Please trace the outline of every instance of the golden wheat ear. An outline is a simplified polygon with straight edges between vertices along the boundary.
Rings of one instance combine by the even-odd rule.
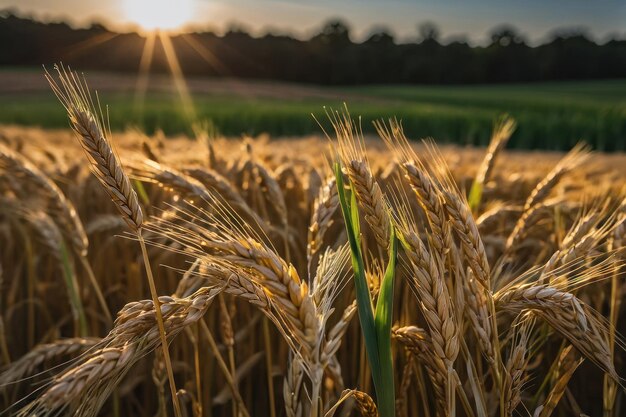
[[[338,155],[342,163],[343,169],[350,180],[357,198],[358,203],[382,253],[386,252],[389,246],[392,223],[388,202],[380,186],[372,172],[367,157],[361,125],[352,120],[347,108],[343,113],[335,113],[329,114],[336,135]]]
[[[23,156],[0,144],[0,173],[19,179],[20,183],[24,183],[36,188],[47,204],[46,208],[50,216],[54,217],[62,233],[79,255],[86,256],[88,246],[88,239],[82,223],[73,204],[53,181],[43,172]],[[23,189],[14,187],[13,191],[19,195],[23,194]]]
[[[160,303],[144,239],[142,235],[143,213],[136,193],[132,186],[129,178],[125,172],[107,137],[110,136],[110,128],[104,129],[105,123],[100,104],[96,97],[98,112],[89,91],[86,81],[80,79],[77,74],[67,70],[62,66],[55,66],[58,76],[58,82],[46,70],[46,77],[51,87],[67,111],[71,127],[77,133],[79,141],[85,152],[90,163],[90,169],[109,195],[127,224],[135,234],[140,245],[153,303],[155,308],[160,337],[171,390],[171,395],[176,417],[180,417],[182,413],[180,408],[167,342],[167,336],[160,307]],[[95,116],[96,112],[100,114],[99,118]]]
[[[59,79],[57,80],[47,70],[45,76],[55,94],[66,109],[70,123],[71,128],[77,133],[79,141],[85,151],[90,162],[91,170],[106,190],[130,228],[136,233],[141,227],[143,222],[143,213],[136,193],[109,141],[110,129],[105,128],[104,118],[98,100],[94,103],[85,80],[80,78],[77,74],[67,70],[62,66],[54,65]],[[99,112],[100,118],[96,116]]]

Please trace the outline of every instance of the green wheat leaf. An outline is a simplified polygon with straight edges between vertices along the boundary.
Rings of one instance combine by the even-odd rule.
[[[375,317],[375,322],[381,370],[381,385],[383,389],[379,394],[378,403],[379,411],[382,416],[395,416],[395,395],[393,363],[391,345],[391,331],[393,311],[394,291],[394,281],[396,265],[398,241],[395,234],[395,229],[392,225],[390,229],[389,259],[381,286],[379,295],[376,306]]]
[[[349,205],[346,198],[342,174],[340,165],[337,162],[334,167],[340,205],[344,219],[350,247],[356,293],[356,297],[359,320],[365,343],[369,363],[372,371],[372,375],[377,392],[381,389],[380,384],[380,377],[381,373],[375,323],[373,313],[371,296],[366,278],[364,263],[359,243],[359,236],[356,231],[360,229],[358,214],[356,210],[356,202],[353,197],[352,205]]]
[[[468,197],[468,202],[472,212],[476,212],[480,205],[482,199],[483,189],[483,184],[479,183],[478,181],[474,180]]]

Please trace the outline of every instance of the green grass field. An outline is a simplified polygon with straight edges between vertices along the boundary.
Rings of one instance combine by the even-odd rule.
[[[626,80],[608,81],[554,83],[496,86],[373,86],[327,89],[321,89],[326,93],[332,93],[336,99],[308,98],[276,98],[257,96],[250,98],[220,94],[194,94],[193,98],[198,120],[212,120],[220,132],[228,135],[268,133],[275,136],[316,134],[322,132],[311,113],[325,125],[324,107],[337,109],[343,107],[341,97],[349,97],[347,104],[353,116],[362,116],[364,132],[373,132],[371,121],[380,118],[396,117],[402,120],[408,135],[413,138],[433,137],[439,141],[466,144],[487,144],[493,120],[505,111],[518,119],[518,129],[510,143],[510,148],[567,149],[581,140],[591,143],[597,150],[626,150]],[[108,105],[112,129],[117,130],[132,126],[140,127],[150,132],[160,128],[167,134],[183,132],[190,133],[190,121],[183,113],[176,94],[148,92],[142,114],[136,112],[132,93],[106,92],[100,95],[102,103]],[[8,123],[58,128],[68,126],[63,110],[51,92],[37,91],[28,93],[0,93],[0,123]]]

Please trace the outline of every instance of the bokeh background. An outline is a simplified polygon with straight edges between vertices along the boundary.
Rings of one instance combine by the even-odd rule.
[[[568,149],[582,139],[601,151],[625,150],[626,141],[626,4],[622,1],[553,1],[499,2],[488,0],[461,1],[357,0],[307,2],[298,0],[151,0],[84,1],[0,0],[0,123],[67,127],[66,117],[43,79],[43,70],[58,62],[84,73],[103,104],[108,105],[113,130],[139,128],[151,133],[161,129],[165,134],[190,133],[195,122],[208,123],[225,135],[269,133],[274,136],[296,136],[322,133],[315,118],[324,117],[325,108],[337,108],[346,103],[352,114],[362,116],[364,132],[372,132],[371,120],[398,116],[411,138],[434,137],[437,141],[473,145],[486,144],[495,117],[507,112],[517,119],[518,127],[509,147],[551,149]]]

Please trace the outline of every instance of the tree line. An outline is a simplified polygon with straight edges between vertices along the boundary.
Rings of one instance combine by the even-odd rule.
[[[442,43],[435,25],[426,23],[419,28],[419,40],[399,43],[388,31],[378,30],[361,42],[352,41],[349,25],[340,20],[333,20],[326,23],[318,33],[306,40],[270,33],[256,37],[241,29],[232,29],[223,34],[208,32],[170,36],[183,72],[187,75],[203,75],[280,80],[328,85],[417,83],[422,84],[495,83],[559,80],[621,78],[626,77],[626,40],[615,39],[599,44],[581,31],[559,32],[543,44],[533,47],[511,26],[503,25],[492,30],[489,45],[474,46],[463,40]],[[77,30],[64,23],[45,23],[6,12],[0,14],[0,66],[46,65],[60,60],[74,68],[137,72],[141,59],[145,38],[135,33],[116,33],[99,24]],[[157,39],[151,65],[152,72],[169,72],[163,44]]]

